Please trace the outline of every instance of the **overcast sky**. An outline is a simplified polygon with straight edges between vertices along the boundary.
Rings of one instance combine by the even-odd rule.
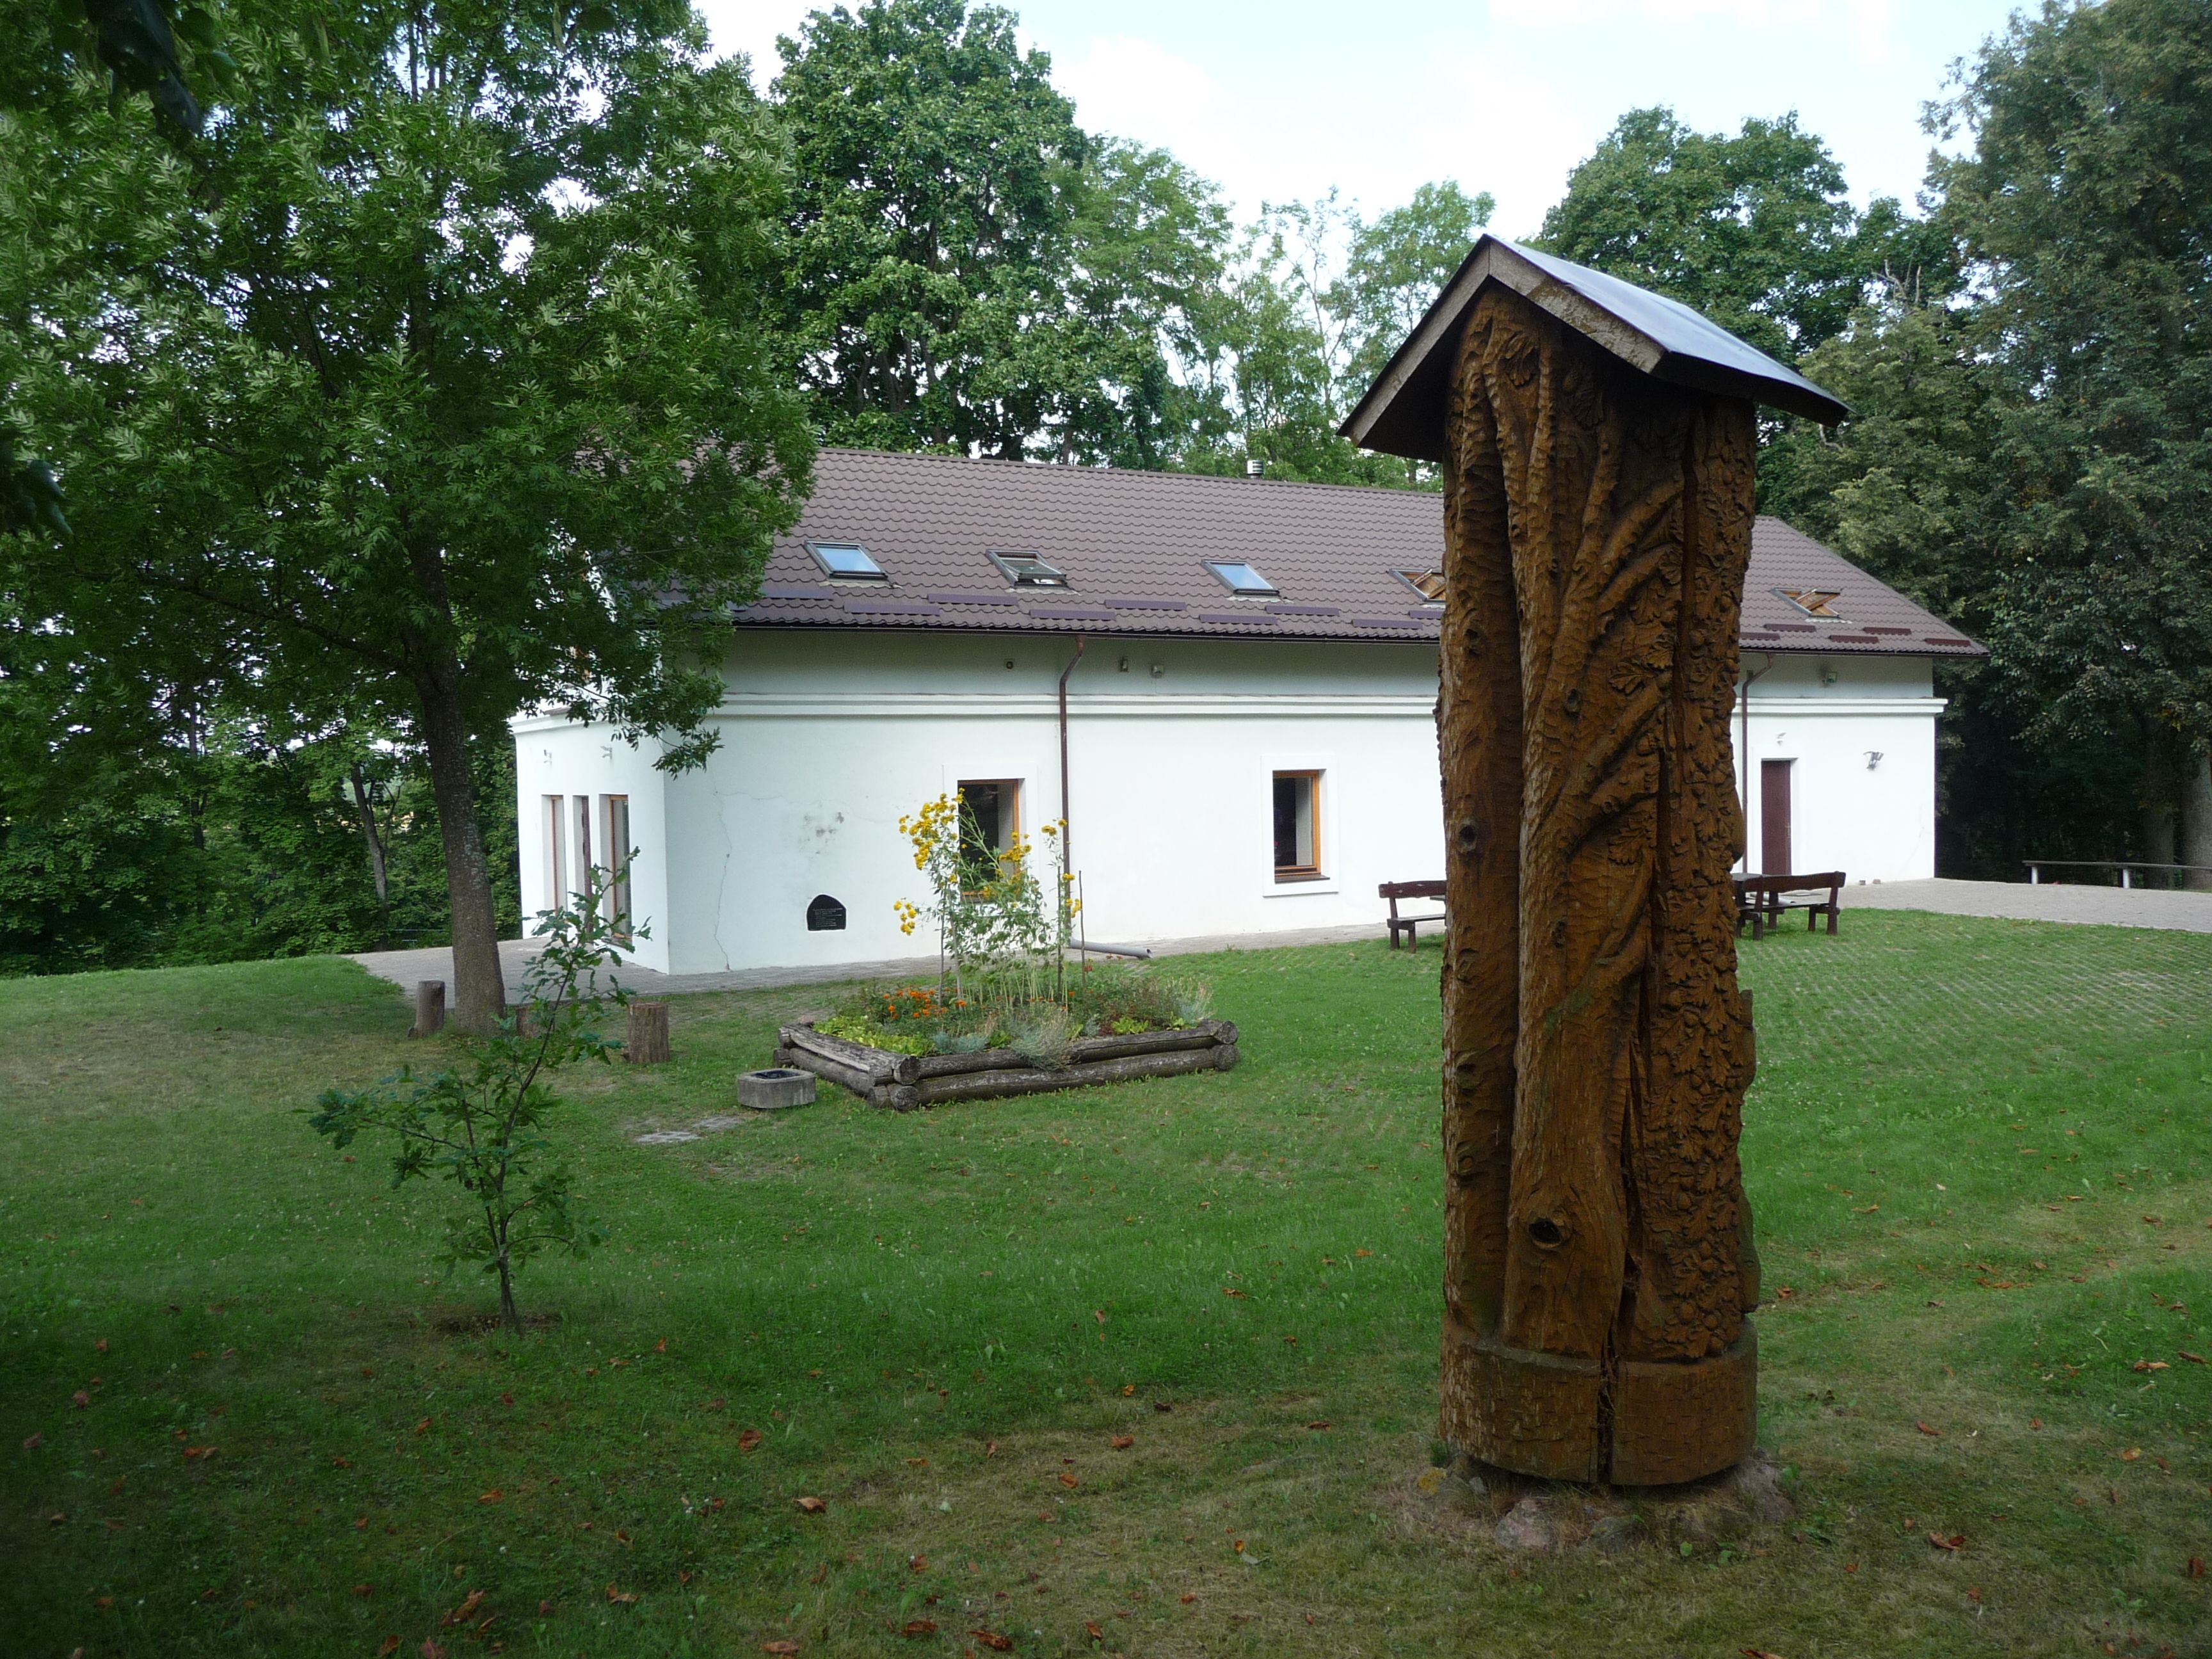
[[[1942,94],[1950,64],[2002,27],[2014,6],[1998,0],[1032,0],[1015,6],[1025,40],[1051,53],[1055,84],[1075,99],[1083,125],[1164,147],[1223,186],[1242,218],[1264,201],[1311,198],[1334,185],[1370,213],[1401,204],[1420,182],[1446,177],[1498,198],[1494,228],[1510,236],[1534,233],[1572,168],[1627,107],[1665,103],[1699,129],[1734,131],[1746,115],[1778,116],[1794,108],[1842,161],[1854,197],[1915,195],[1930,143],[1918,124],[1923,104]],[[720,50],[747,52],[763,85],[780,67],[774,42],[815,8],[799,0],[698,0]]]

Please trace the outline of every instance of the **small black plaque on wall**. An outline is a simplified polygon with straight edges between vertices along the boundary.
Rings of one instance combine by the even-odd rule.
[[[847,912],[843,904],[830,895],[822,894],[816,896],[807,907],[806,923],[809,931],[842,931],[847,927]]]

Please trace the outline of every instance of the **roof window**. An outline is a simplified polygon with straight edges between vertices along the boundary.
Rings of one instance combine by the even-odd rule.
[[[1232,561],[1206,561],[1206,567],[1235,594],[1243,597],[1279,597],[1279,590],[1249,563]]]
[[[1842,595],[1838,592],[1812,589],[1788,590],[1775,586],[1769,592],[1790,604],[1804,616],[1815,618],[1841,620],[1840,615],[1831,607]]]
[[[991,551],[986,555],[1012,585],[1018,587],[1066,588],[1069,585],[1066,575],[1036,553]]]
[[[1437,570],[1401,570],[1393,571],[1395,577],[1414,591],[1425,604],[1441,605],[1445,602],[1446,585],[1443,574]]]
[[[808,550],[827,575],[832,579],[857,581],[889,582],[887,574],[863,546],[849,543],[808,542]]]

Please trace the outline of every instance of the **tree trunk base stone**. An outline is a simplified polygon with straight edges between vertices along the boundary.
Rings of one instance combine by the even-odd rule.
[[[1755,1447],[1728,1470],[1699,1480],[1620,1490],[1601,1485],[1546,1480],[1489,1465],[1461,1453],[1446,1467],[1426,1469],[1413,1481],[1415,1494],[1433,1509],[1486,1530],[1498,1547],[1516,1553],[1622,1554],[1643,1548],[1671,1553],[1748,1538],[1760,1528],[1790,1520],[1796,1510],[1784,1486],[1781,1468]]]

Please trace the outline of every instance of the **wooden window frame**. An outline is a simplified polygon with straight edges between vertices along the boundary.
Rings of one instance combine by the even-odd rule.
[[[1325,879],[1325,850],[1323,843],[1322,809],[1323,769],[1315,768],[1275,769],[1271,775],[1270,805],[1270,837],[1273,842],[1273,787],[1285,779],[1304,780],[1307,787],[1306,809],[1311,844],[1312,861],[1305,865],[1274,865],[1274,878],[1278,884],[1305,883]]]
[[[611,873],[606,893],[607,911],[613,942],[619,947],[629,950],[634,944],[629,811],[629,798],[626,793],[602,795],[601,814]],[[623,823],[618,834],[616,821],[618,808]]]

